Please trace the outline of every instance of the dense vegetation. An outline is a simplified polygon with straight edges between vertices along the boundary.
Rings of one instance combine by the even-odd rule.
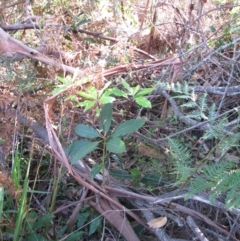
[[[240,212],[239,130],[240,112],[240,66],[239,62],[240,50],[240,3],[236,1],[212,0],[178,1],[70,1],[64,0],[44,1],[6,1],[1,2],[0,36],[1,80],[0,111],[1,122],[0,129],[0,240],[65,240],[69,241],[84,240],[125,240],[129,241],[148,240],[240,240],[239,216]]]

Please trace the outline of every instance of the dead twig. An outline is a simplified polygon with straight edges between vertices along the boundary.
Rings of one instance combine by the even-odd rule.
[[[193,232],[197,237],[200,241],[209,241],[204,235],[194,221],[191,216],[187,216],[187,223],[189,227],[190,227]]]

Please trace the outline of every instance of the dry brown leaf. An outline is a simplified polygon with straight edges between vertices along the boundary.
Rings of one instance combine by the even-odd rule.
[[[158,159],[162,159],[160,158],[162,157],[159,151],[151,147],[147,146],[142,143],[138,145],[138,152],[145,156]]]
[[[154,229],[159,228],[165,225],[167,221],[167,217],[161,217],[153,219],[147,223],[149,226],[149,227]]]

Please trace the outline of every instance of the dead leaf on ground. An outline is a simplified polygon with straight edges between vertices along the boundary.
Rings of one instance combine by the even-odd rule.
[[[165,225],[167,221],[167,217],[161,217],[153,219],[147,223],[149,226],[149,227],[154,229],[159,228]]]

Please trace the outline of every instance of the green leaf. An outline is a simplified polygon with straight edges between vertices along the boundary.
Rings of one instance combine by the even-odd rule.
[[[97,98],[94,98],[91,94],[83,92],[84,91],[77,91],[77,94],[87,99],[94,100]]]
[[[26,241],[34,241],[32,240],[41,241],[47,241],[47,239],[46,239],[40,234],[35,233],[32,233],[28,234],[24,237]]]
[[[133,120],[128,120],[120,124],[117,128],[113,133],[111,136],[112,137],[118,137],[123,136],[125,135],[133,132],[136,131],[144,125],[145,121],[146,120],[140,119],[131,119]]]
[[[86,108],[83,109],[85,110],[83,111],[88,111],[86,110],[90,109],[94,106],[95,102],[88,100],[86,100],[82,102],[78,105]]]
[[[106,90],[106,94],[109,95],[113,95],[123,97],[127,97],[128,96],[127,93],[117,88],[112,88],[114,89],[110,89]]]
[[[99,92],[99,96],[102,96],[103,95],[105,90],[110,86],[112,82],[110,81],[109,80]]]
[[[122,82],[122,84],[126,90],[130,91],[128,92],[132,94],[132,89],[128,83],[123,79]]]
[[[135,96],[138,92],[140,90],[140,86],[138,84],[137,86],[132,88],[132,95]]]
[[[76,134],[77,134],[82,137],[89,138],[95,138],[100,137],[99,132],[91,126],[82,124],[80,124],[76,126],[75,129]]]
[[[110,168],[109,173],[116,178],[128,180],[132,179],[131,175],[125,170],[119,169],[111,169]]]
[[[77,221],[78,219],[77,224],[77,228],[80,228],[84,225],[88,218],[90,214],[90,212],[86,211],[88,212],[80,212],[77,216]]]
[[[84,157],[89,153],[95,150],[95,148],[96,150],[99,143],[99,141],[93,142],[88,141],[87,144],[79,148],[77,152],[72,154],[72,156],[71,163],[74,164],[78,162],[78,160],[82,159]]]
[[[146,95],[150,93],[155,89],[153,88],[146,88],[138,92],[135,96],[136,97],[138,97]]]
[[[37,219],[34,223],[32,227],[33,230],[37,230],[37,229],[45,227],[45,224],[46,226],[48,222],[50,225],[50,221],[54,218],[54,215],[52,214],[47,214],[39,218],[39,216]]]
[[[150,174],[146,175],[143,177],[142,178],[140,181],[142,183],[146,185],[159,185],[159,183],[160,183],[162,179],[162,175],[160,173],[156,173],[154,174]]]
[[[61,92],[62,91],[66,90],[67,88],[67,86],[65,85],[61,85],[63,86],[59,86],[53,89],[52,94],[56,94]]]
[[[212,33],[216,32],[216,28],[212,25],[210,26],[209,27],[211,32],[214,32]]]
[[[138,104],[143,107],[147,108],[151,108],[151,103],[147,98],[143,97],[136,97],[134,98],[137,103]]]
[[[108,104],[104,105],[101,111],[99,118],[99,125],[100,129],[104,131],[104,135],[105,133],[106,135],[109,130],[111,125],[112,117],[112,106],[109,102]]]
[[[102,104],[106,104],[114,102],[116,99],[116,98],[109,96],[108,96],[104,94],[103,95],[100,99],[100,103]]]
[[[102,166],[103,165],[95,164],[94,164],[91,170],[91,178],[95,178],[98,173],[99,175],[100,170],[101,172]]]
[[[141,175],[141,173],[138,169],[135,168],[131,169],[130,173],[131,171],[131,175],[133,179],[133,180],[137,180],[140,179]]]
[[[72,41],[72,38],[68,35],[64,35],[63,37],[69,41]]]
[[[80,21],[76,24],[76,27],[80,27],[79,26],[89,22],[91,21],[88,19],[84,19]]]
[[[65,240],[68,241],[75,241],[80,240],[82,236],[84,233],[84,231],[77,231],[75,232],[74,232],[68,235],[67,239]]]
[[[116,153],[121,153],[125,151],[125,145],[124,143],[120,138],[116,137],[114,138],[110,138],[108,139],[106,144],[106,148],[109,152]]]
[[[89,232],[89,236],[95,233],[98,227],[100,227],[102,220],[102,216],[100,216],[98,217],[91,222]]]

